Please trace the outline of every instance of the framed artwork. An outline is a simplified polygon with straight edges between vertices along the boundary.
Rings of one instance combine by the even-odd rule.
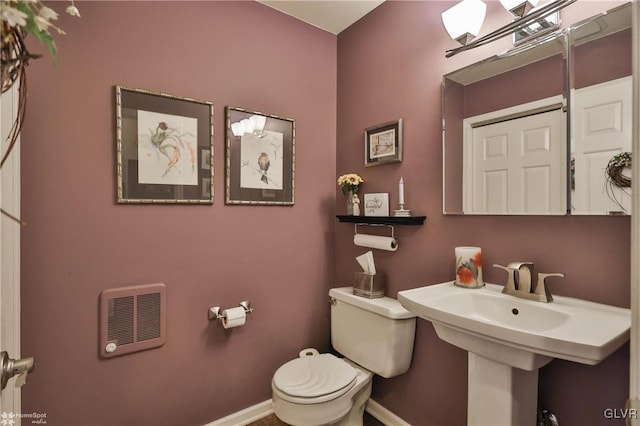
[[[262,205],[293,205],[295,196],[295,120],[234,107],[226,106],[226,167],[225,204]]]
[[[364,216],[389,216],[389,193],[365,193],[364,196]]]
[[[117,193],[117,203],[198,203],[213,204],[213,142],[214,132],[213,125],[214,105],[209,102],[116,85]]]
[[[395,121],[388,122],[365,129],[365,167],[374,166],[402,161],[402,118]]]

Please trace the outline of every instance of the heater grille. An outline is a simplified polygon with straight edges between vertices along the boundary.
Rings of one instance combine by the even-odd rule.
[[[138,341],[143,341],[155,339],[160,337],[161,312],[160,307],[161,298],[160,297],[160,293],[151,293],[138,296],[137,301],[138,320],[137,325],[137,333]]]
[[[100,296],[100,336],[99,349],[101,356],[107,358],[157,347],[163,345],[165,341],[165,284],[149,284],[146,285],[116,288],[104,290]]]
[[[134,322],[134,296],[128,297],[119,297],[108,300],[108,314],[107,318],[108,324],[107,328],[108,332],[108,340],[119,345],[129,344],[134,342],[133,326]]]

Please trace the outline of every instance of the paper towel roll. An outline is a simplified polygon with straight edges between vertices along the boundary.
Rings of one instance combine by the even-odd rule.
[[[233,308],[225,309],[222,313],[222,324],[225,329],[237,327],[245,325],[246,313],[244,307],[235,307]]]
[[[390,251],[396,251],[398,247],[398,243],[395,238],[363,234],[354,234],[354,244],[358,246],[378,249]]]

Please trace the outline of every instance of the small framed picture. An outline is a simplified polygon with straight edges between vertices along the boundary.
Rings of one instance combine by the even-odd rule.
[[[365,167],[374,166],[402,161],[402,119],[388,122],[365,129]]]
[[[364,216],[389,216],[389,193],[370,193],[368,194],[364,194]]]

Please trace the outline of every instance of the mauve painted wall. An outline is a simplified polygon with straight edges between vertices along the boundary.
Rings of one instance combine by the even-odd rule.
[[[464,118],[502,109],[558,95],[565,94],[565,67],[563,55],[555,55],[526,66],[465,86],[464,97]]]
[[[331,284],[350,285],[356,255],[363,251],[352,246],[352,225],[334,225],[333,213],[344,213],[343,199],[334,183],[337,173],[360,172],[367,181],[363,191],[390,191],[393,206],[397,203],[397,180],[405,175],[408,207],[429,217],[423,227],[396,227],[401,246],[397,253],[376,252],[377,265],[389,274],[389,294],[395,296],[398,290],[451,279],[455,245],[481,244],[487,264],[522,259],[534,260],[542,270],[567,272],[567,278],[554,284],[553,292],[628,307],[629,218],[570,217],[550,218],[488,217],[447,217],[441,216],[440,75],[491,54],[487,47],[445,61],[442,51],[453,46],[442,30],[439,15],[454,2],[388,2],[338,37],[338,53],[335,37],[252,2],[81,3],[82,19],[60,18],[67,35],[57,38],[60,52],[56,66],[44,58],[29,67],[29,110],[22,137],[23,179],[23,218],[29,223],[22,235],[22,319],[23,353],[36,356],[38,366],[23,394],[23,412],[47,413],[48,425],[166,424],[199,425],[269,398],[271,373],[305,345],[329,348],[326,290]],[[211,100],[216,104],[215,131],[216,203],[212,206],[120,206],[114,204],[114,83]],[[293,208],[225,206],[223,202],[224,106],[230,103],[297,119],[296,204]],[[414,425],[464,425],[466,401],[466,353],[439,340],[428,322],[419,321],[412,370],[398,379],[376,379],[373,397]],[[158,281],[168,284],[168,342],[162,348],[104,361],[97,356],[98,294],[104,288]],[[591,367],[556,360],[541,371],[541,401],[567,424],[603,423],[602,409],[622,407],[628,389],[628,348],[623,348],[599,366]],[[398,117],[405,118],[405,160],[400,164],[363,169],[362,128]],[[245,297],[257,308],[245,327],[228,333],[206,320],[206,310],[212,303],[230,307]],[[576,21],[613,6],[616,2],[581,2],[571,6]],[[496,2],[489,2],[488,31],[507,19]],[[486,280],[498,282],[504,277],[487,267]]]
[[[455,46],[443,30],[439,15],[455,2],[419,1],[391,1],[385,3],[338,36],[338,96],[337,173],[360,173],[365,181],[362,192],[389,192],[392,209],[397,205],[397,181],[404,176],[406,205],[415,213],[428,216],[423,227],[395,227],[400,246],[397,252],[374,251],[378,268],[388,274],[388,295],[395,297],[400,290],[451,280],[454,273],[454,246],[477,245],[482,246],[487,282],[503,283],[505,274],[489,265],[519,260],[534,261],[539,271],[566,272],[566,278],[553,281],[551,291],[556,294],[576,297],[629,308],[630,226],[629,217],[554,217],[442,216],[442,160],[440,118],[440,87],[442,75],[507,48],[509,39],[445,60],[444,51]],[[413,425],[466,425],[467,359],[465,352],[440,340],[428,322],[419,319],[412,365],[408,373],[393,379],[374,379],[373,398]],[[617,424],[603,417],[604,408],[623,408],[628,394],[628,349],[626,345],[598,366],[587,366],[557,359],[540,370],[540,405],[556,413],[562,425]],[[400,117],[404,120],[404,159],[402,163],[369,168],[363,168],[363,128]],[[336,227],[336,280],[348,284],[358,266],[354,258],[365,250],[352,244],[353,226],[339,223]],[[563,23],[573,23],[614,6],[621,2],[577,2],[563,12]],[[510,20],[497,1],[489,1],[488,19],[483,34]],[[337,190],[336,213],[343,213],[345,208]]]
[[[336,84],[337,37],[259,4],[258,2],[80,2],[81,19],[61,15],[59,24],[68,35],[57,36],[59,52],[56,65],[48,57],[32,62],[28,70],[29,95],[27,116],[22,134],[22,216],[28,223],[22,235],[22,352],[37,359],[37,368],[23,392],[23,413],[46,413],[47,425],[200,425],[271,398],[270,380],[274,371],[306,346],[330,349],[327,294],[333,274],[335,184]],[[215,103],[215,205],[117,205],[115,201],[115,126],[114,87],[118,84],[207,100]],[[294,207],[225,206],[224,201],[224,105],[243,107],[296,119],[296,202]],[[167,284],[167,343],[160,348],[107,360],[98,357],[98,295],[104,288],[159,282]],[[225,332],[219,322],[209,323],[206,310],[213,305],[232,307],[245,298],[256,308],[244,327]],[[32,42],[32,50],[42,52],[44,48]]]
[[[573,53],[575,67],[574,76],[574,87],[577,89],[611,80],[628,76],[632,74],[631,52],[632,46],[631,47],[632,40],[631,29],[627,30],[621,31],[601,39],[592,41],[576,47]],[[592,56],[598,57],[599,61],[589,61]]]

